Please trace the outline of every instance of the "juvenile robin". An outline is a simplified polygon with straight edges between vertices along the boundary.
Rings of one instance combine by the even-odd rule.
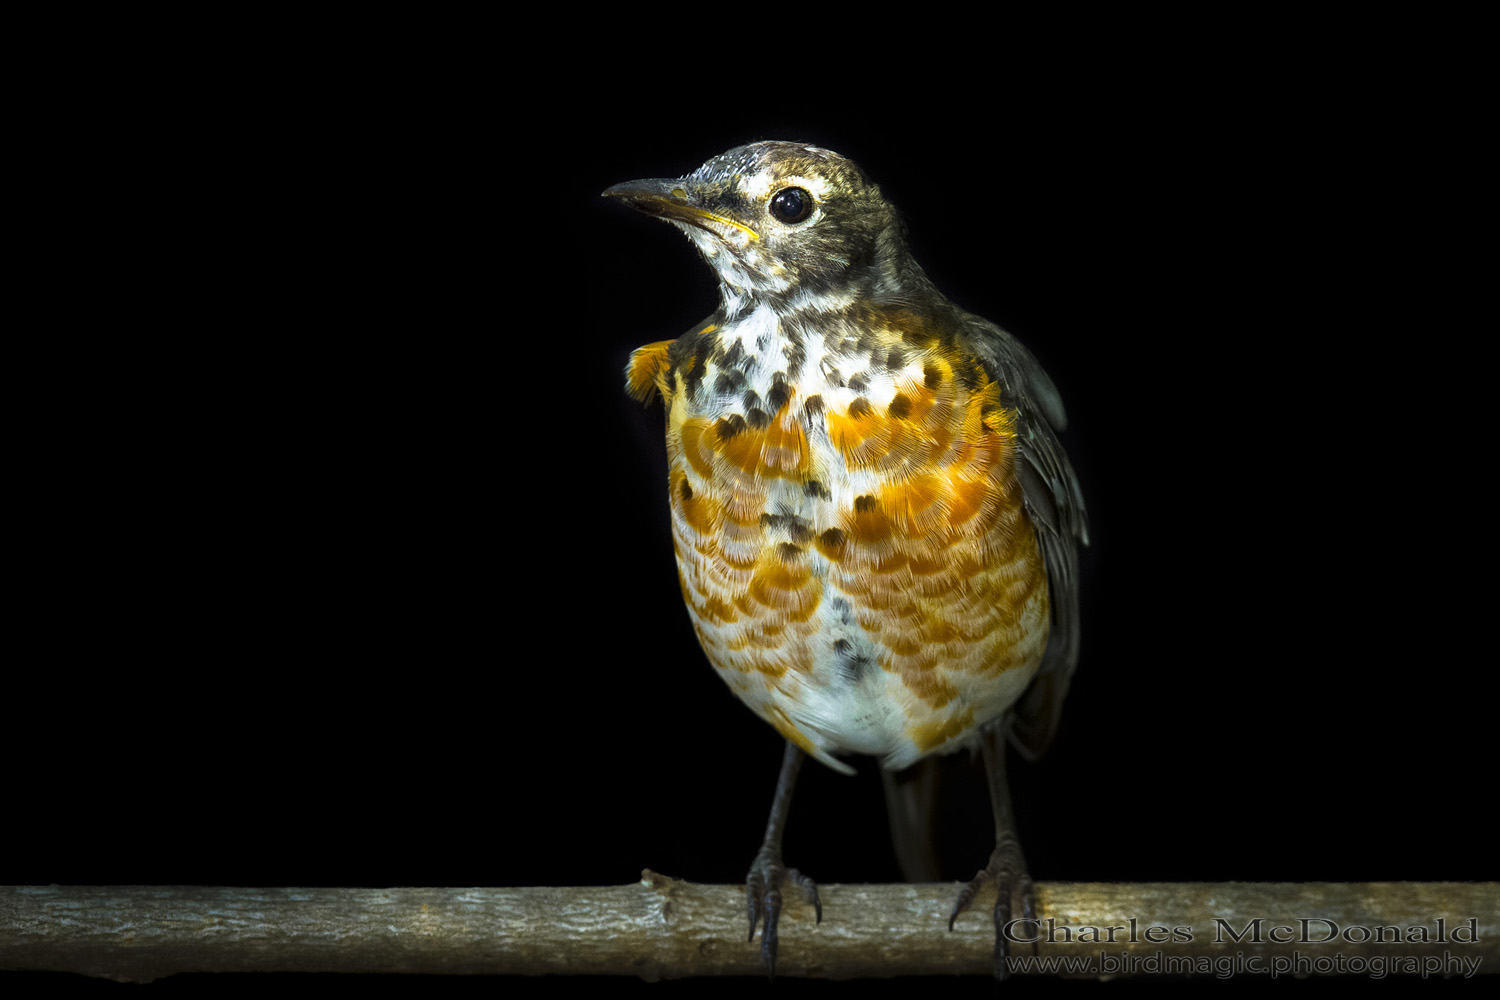
[[[891,773],[968,746],[982,752],[991,791],[997,844],[986,866],[958,892],[949,928],[986,880],[997,883],[995,973],[1002,977],[1011,915],[1035,919],[1034,892],[1015,833],[1004,766],[1006,737],[1030,760],[1050,743],[1079,651],[1077,546],[1087,543],[1086,516],[1077,481],[1056,435],[1066,424],[1060,395],[1033,357],[1004,330],[944,299],[909,254],[897,213],[858,166],[831,151],[789,142],[759,142],[722,153],[681,179],[633,181],[603,192],[686,233],[719,277],[720,307],[686,335],[634,350],[627,369],[627,391],[642,401],[659,394],[665,406],[671,520],[682,595],[706,657],[738,697],[788,741],[766,833],[746,880],[751,939],[763,918],[762,959],[774,973],[782,884],[798,884],[822,917],[815,883],[782,862],[782,837],[793,787],[804,754],[844,774],[853,771],[838,755],[870,754]],[[912,841],[914,800],[888,779],[898,853],[908,877],[930,876],[921,847]]]

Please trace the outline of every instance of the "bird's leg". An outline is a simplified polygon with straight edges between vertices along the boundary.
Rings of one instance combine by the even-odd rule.
[[[989,785],[996,835],[996,844],[986,867],[961,888],[950,917],[950,932],[958,915],[968,906],[984,882],[994,881],[998,892],[993,914],[996,933],[992,972],[997,980],[1005,978],[1007,947],[1007,927],[1018,902],[1021,918],[1028,922],[1028,938],[1035,927],[1036,907],[1034,886],[1027,869],[1016,832],[1005,767],[1005,728],[1002,723],[981,730],[981,748]]]
[[[795,869],[787,868],[782,863],[782,840],[791,797],[804,755],[796,746],[787,742],[763,843],[755,858],[747,877],[747,903],[749,919],[749,940],[753,940],[756,925],[764,914],[761,954],[769,975],[774,976],[778,940],[777,929],[782,903],[781,884],[786,879],[802,887],[815,908],[817,921],[821,923],[821,905],[815,883]]]

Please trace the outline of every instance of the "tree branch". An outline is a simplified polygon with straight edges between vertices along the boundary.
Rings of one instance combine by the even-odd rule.
[[[748,944],[743,887],[690,884],[647,871],[640,882],[618,887],[538,888],[446,888],[0,887],[0,969],[69,971],[123,980],[147,981],[182,971],[634,975],[650,980],[692,976],[761,975],[757,942]],[[1042,923],[1036,948],[1017,943],[1010,952],[1021,960],[1072,960],[1082,965],[1014,971],[1097,977],[1159,973],[1407,973],[1460,975],[1500,970],[1500,884],[1493,883],[1206,883],[1158,884],[1044,883],[1036,886]],[[786,893],[777,975],[831,978],[989,973],[994,932],[985,893],[947,932],[954,885],[820,885],[826,920],[819,926],[796,891]]]

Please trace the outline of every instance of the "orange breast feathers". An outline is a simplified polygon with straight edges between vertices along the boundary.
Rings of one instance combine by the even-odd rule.
[[[666,342],[638,349],[627,372],[630,390],[642,398],[657,390],[667,403],[670,502],[683,595],[707,656],[741,697],[789,739],[821,758],[842,748],[836,723],[804,709],[811,689],[839,684],[839,647],[856,627],[879,673],[861,680],[885,700],[903,738],[902,760],[944,748],[1014,702],[1040,661],[1049,627],[1044,565],[1013,472],[1017,415],[1004,405],[1000,388],[973,359],[934,350],[918,355],[898,374],[890,401],[877,406],[862,396],[831,405],[807,383],[786,392],[774,414],[701,416],[688,407],[680,374],[670,370]]]

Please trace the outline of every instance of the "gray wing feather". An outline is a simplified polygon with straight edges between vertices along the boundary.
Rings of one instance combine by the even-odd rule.
[[[1007,332],[985,320],[970,315],[968,322],[969,343],[992,369],[1006,396],[1006,404],[1016,409],[1020,417],[1017,428],[1021,459],[1016,468],[1026,510],[1036,530],[1048,575],[1052,621],[1047,648],[1039,672],[1012,711],[1011,742],[1030,761],[1040,756],[1052,741],[1078,657],[1080,643],[1078,554],[1080,545],[1088,544],[1087,516],[1078,480],[1056,434],[1066,428],[1066,415],[1059,392],[1033,356]]]

